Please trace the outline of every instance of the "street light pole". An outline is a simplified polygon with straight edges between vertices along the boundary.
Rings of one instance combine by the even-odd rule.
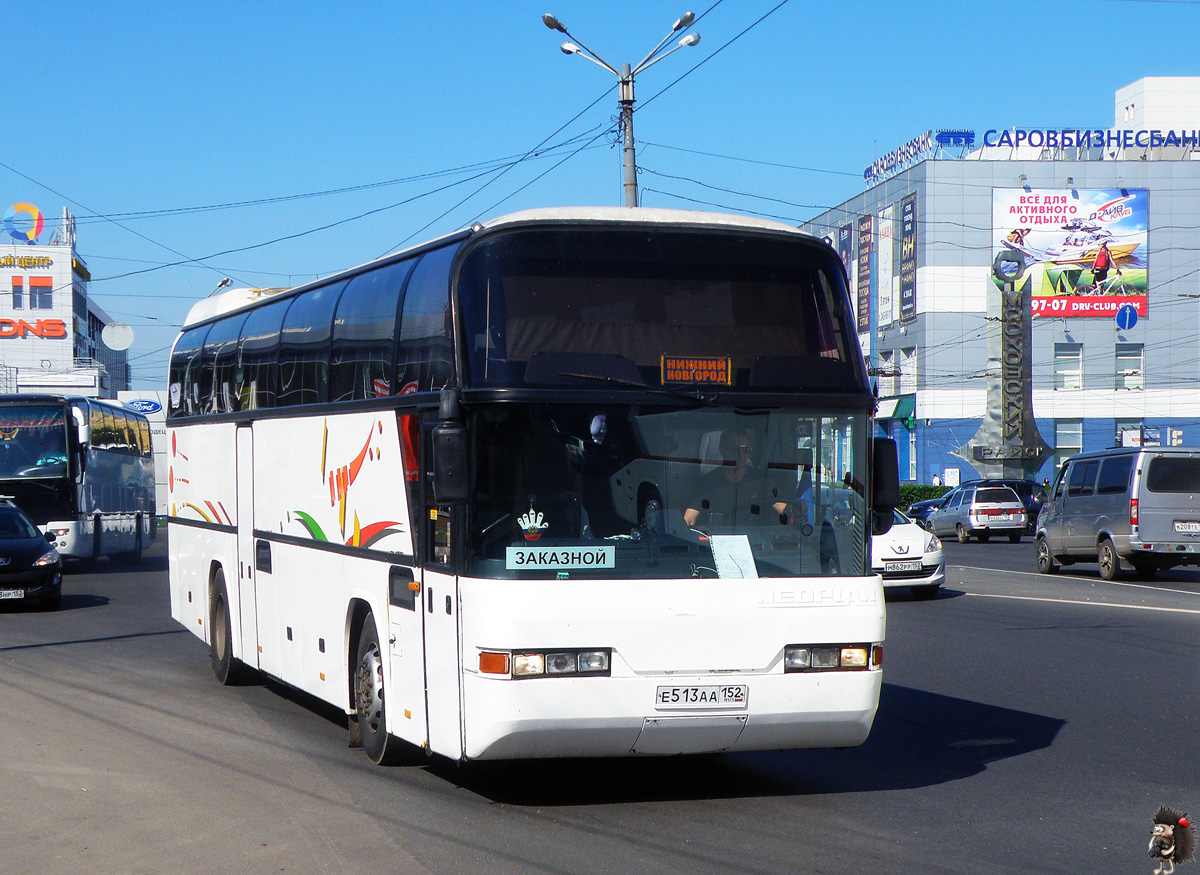
[[[623,133],[623,185],[626,207],[638,207],[638,194],[635,146],[633,129],[634,77],[629,64],[623,64],[619,78],[619,101],[621,126]]]
[[[675,33],[690,26],[695,19],[695,14],[689,11],[676,20],[671,30],[637,66],[623,64],[619,72],[567,31],[567,27],[551,14],[542,15],[542,20],[547,27],[571,37],[575,42],[563,42],[559,48],[566,54],[577,54],[602,67],[617,76],[621,127],[623,135],[622,157],[624,202],[627,207],[638,207],[636,152],[633,131],[634,83],[636,75],[681,48],[695,45],[700,42],[700,35],[696,33],[688,34],[679,40],[677,45],[665,52],[660,51]]]

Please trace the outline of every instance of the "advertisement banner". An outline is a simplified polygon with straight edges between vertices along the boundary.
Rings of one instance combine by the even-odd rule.
[[[899,295],[899,318],[902,323],[912,322],[916,316],[916,242],[917,226],[916,193],[908,195],[901,203],[900,234],[900,272]]]
[[[893,288],[895,235],[894,206],[889,206],[878,214],[878,255],[876,261],[876,275],[877,299],[876,316],[877,328],[884,328],[896,321],[897,315]]]
[[[1020,252],[1025,258],[1026,270],[1020,288],[1030,290],[1032,315],[1036,317],[1114,317],[1123,304],[1132,304],[1140,317],[1148,313],[1148,192],[1144,189],[993,189],[993,256],[1006,249]]]
[[[873,216],[868,215],[860,218],[858,222],[857,283],[857,329],[860,334],[870,334],[870,324],[872,282],[871,259],[873,244]]]

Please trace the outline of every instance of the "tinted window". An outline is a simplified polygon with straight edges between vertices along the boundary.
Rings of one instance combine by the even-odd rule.
[[[1114,494],[1126,492],[1132,467],[1133,456],[1126,455],[1105,460],[1101,466],[1097,484],[1097,494]]]
[[[334,311],[341,293],[346,285],[344,281],[310,290],[294,298],[283,321],[279,350],[279,370],[281,383],[277,401],[278,406],[319,403],[328,399],[330,338]]]
[[[987,502],[994,503],[1003,502],[1012,503],[1020,501],[1014,492],[1008,488],[991,487],[978,489],[975,496],[975,502]]]
[[[139,418],[137,421],[138,435],[138,444],[141,455],[149,457],[152,453],[152,436],[148,420]]]
[[[570,383],[586,379],[656,384],[688,381],[688,365],[681,364],[667,377],[665,359],[705,359],[730,368],[733,386],[819,387],[858,388],[863,382],[841,266],[833,254],[805,239],[781,239],[741,233],[694,231],[658,227],[641,230],[602,228],[535,229],[516,231],[481,242],[464,260],[458,285],[473,385]],[[538,357],[557,357],[552,365],[540,366]]]
[[[278,388],[278,347],[281,325],[290,304],[290,300],[280,300],[251,311],[242,327],[239,352],[241,373],[239,381],[242,387],[242,409],[270,408],[275,405]]]
[[[41,537],[41,533],[22,512],[14,508],[8,507],[0,507],[0,540],[24,539]]]
[[[207,385],[202,385],[201,351],[209,329],[208,324],[184,331],[176,342],[170,362],[168,415],[183,415],[200,413],[200,397],[207,397]]]
[[[1147,489],[1152,492],[1161,493],[1185,493],[1200,492],[1200,458],[1165,456],[1157,456],[1150,459],[1146,480]]]
[[[393,363],[395,351],[395,324],[403,283],[414,262],[406,261],[374,270],[356,277],[350,281],[338,305],[334,323],[332,344],[330,400],[337,401],[370,398],[390,395],[393,391]]]
[[[399,337],[399,352],[397,374],[398,394],[414,391],[431,391],[439,389],[450,383],[454,373],[453,337],[449,290],[450,266],[458,247],[449,247],[426,253],[417,264],[405,290]]]
[[[206,412],[221,413],[239,410],[240,382],[236,380],[237,349],[242,325],[246,320],[246,315],[238,315],[214,324],[208,334],[203,352],[204,366],[212,365],[213,373],[210,384],[212,396],[204,406]]]
[[[1099,461],[1090,460],[1088,461],[1077,461],[1072,468],[1068,489],[1068,496],[1091,495],[1099,466]]]

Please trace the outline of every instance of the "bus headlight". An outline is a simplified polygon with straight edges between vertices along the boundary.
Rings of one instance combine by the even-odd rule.
[[[606,676],[610,675],[611,649],[590,649],[583,650],[527,651],[508,651],[480,650],[479,655],[479,670],[481,674],[497,676],[509,676],[513,678],[551,677]]]
[[[882,645],[836,644],[822,644],[820,645],[787,645],[784,650],[783,667],[785,673],[829,671],[859,671],[877,669],[882,663]]]

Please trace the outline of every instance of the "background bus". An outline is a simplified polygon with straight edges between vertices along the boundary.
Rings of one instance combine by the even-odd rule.
[[[0,395],[0,494],[10,497],[44,531],[56,535],[54,546],[64,558],[95,558],[110,554],[132,562],[140,558],[144,546],[155,539],[154,474],[149,423],[144,416],[115,403],[91,398],[44,395]]]
[[[169,378],[170,573],[173,617],[210,644],[214,672],[227,683],[247,668],[283,680],[347,711],[353,736],[376,762],[395,757],[399,740],[454,759],[650,754],[854,745],[867,738],[878,702],[884,623],[883,594],[867,560],[872,490],[887,519],[897,491],[894,444],[870,440],[874,407],[837,254],[823,243],[778,223],[700,213],[598,208],[537,211],[505,217],[294,290],[233,290],[196,304],[173,350]]]

